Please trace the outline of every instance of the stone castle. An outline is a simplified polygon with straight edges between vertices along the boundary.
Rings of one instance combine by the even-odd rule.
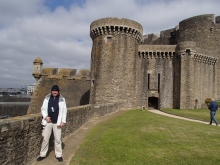
[[[219,98],[220,90],[218,83],[220,79],[218,58],[220,54],[220,16],[214,18],[214,14],[208,14],[192,17],[181,21],[178,26],[171,29],[160,32],[160,35],[151,34],[142,36],[143,28],[139,23],[128,19],[112,18],[105,18],[97,20],[91,23],[90,30],[90,35],[93,41],[93,45],[91,55],[91,74],[88,70],[85,75],[91,82],[86,88],[84,84],[82,89],[85,89],[90,96],[85,102],[92,104],[122,103],[124,108],[152,107],[157,108],[193,109],[203,107],[205,98]],[[44,71],[43,73],[35,68],[36,75],[51,75],[52,71]],[[64,72],[71,77],[70,70]],[[70,88],[77,90],[75,86],[70,84]],[[48,83],[45,80],[42,86]],[[68,89],[66,96],[70,94]],[[68,84],[69,80],[63,82]],[[66,86],[62,87],[65,91]],[[78,85],[77,89],[80,89]]]
[[[143,106],[147,107],[152,106],[156,108],[167,108],[188,109],[201,108],[206,98],[220,98],[220,67],[218,59],[220,55],[220,16],[214,18],[214,14],[209,14],[192,17],[181,21],[178,26],[172,29],[161,31],[159,36],[152,34],[142,36],[142,26],[138,23],[132,20],[115,18],[105,18],[92,22],[90,35],[93,41],[91,60],[91,78],[92,84],[91,88],[90,103],[122,102],[125,108],[134,108]]]
[[[39,58],[35,59],[34,64],[33,75],[37,81],[30,105],[26,115],[7,119],[0,121],[0,139],[1,149],[4,154],[0,154],[0,164],[29,164],[35,160],[39,153],[41,141],[41,119],[40,108],[44,98],[50,91],[52,85],[56,84],[60,86],[61,92],[66,99],[68,110],[67,123],[62,132],[63,139],[75,131],[91,118],[103,116],[123,108],[130,109],[143,107],[189,109],[199,108],[203,107],[205,98],[214,98],[219,99],[220,89],[220,63],[218,59],[220,55],[220,16],[214,17],[213,13],[189,18],[179,22],[178,26],[168,30],[161,31],[159,35],[153,34],[143,35],[143,27],[138,23],[129,19],[119,18],[105,18],[97,20],[91,23],[90,30],[90,35],[93,41],[91,56],[91,70],[80,70],[77,75],[75,69],[61,68],[43,68],[43,61]]]

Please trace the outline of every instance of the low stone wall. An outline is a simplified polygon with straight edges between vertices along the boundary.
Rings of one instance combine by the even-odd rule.
[[[30,103],[27,103],[23,102],[25,103],[19,102],[21,103],[13,102],[5,102],[3,103],[4,102],[0,103],[0,115],[9,115],[10,117],[21,116],[26,115],[27,113],[28,108]]]
[[[23,116],[14,117],[14,118],[0,120],[0,131],[1,129],[0,136],[0,164],[3,165],[18,165],[16,164],[23,165],[30,164],[35,161],[39,154],[41,143],[42,138],[41,133],[41,113],[31,114]],[[112,104],[92,105],[88,105],[69,108],[68,109],[67,119],[67,123],[62,131],[62,138],[66,137],[77,130],[85,123],[89,120],[94,117],[100,117],[117,111],[121,108],[119,103],[117,104]]]
[[[26,95],[21,97],[16,96],[12,97],[14,96],[5,96],[0,99],[2,99],[1,102],[30,102],[31,101],[31,97]]]

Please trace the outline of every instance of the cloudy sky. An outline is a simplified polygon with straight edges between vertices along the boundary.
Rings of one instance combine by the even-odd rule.
[[[204,14],[211,14],[220,15],[220,0],[0,0],[0,88],[20,88],[35,83],[35,80],[32,75],[33,62],[38,56],[42,59],[44,67],[63,68],[86,69],[90,69],[90,60],[92,41],[89,35],[90,25],[93,21],[101,18],[110,17],[128,18],[137,21],[143,26],[144,34],[159,33],[160,31],[175,27],[180,21],[193,16]]]

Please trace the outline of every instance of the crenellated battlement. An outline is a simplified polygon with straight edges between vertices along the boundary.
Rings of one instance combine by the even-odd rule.
[[[100,35],[104,35],[119,34],[117,35],[123,34],[133,37],[139,41],[143,40],[142,39],[142,36],[140,32],[136,29],[130,28],[131,27],[119,26],[105,26],[101,27],[97,27],[96,29],[91,30],[91,31],[90,35],[92,39]]]
[[[96,38],[98,36],[102,35],[106,35],[119,34],[117,35],[124,34],[135,38],[139,41],[143,40],[142,39],[142,34],[143,30],[142,26],[138,23],[134,21],[127,19],[121,18],[103,18],[105,19],[100,19],[96,21],[93,22],[90,27],[90,35],[92,39]]]
[[[197,54],[195,50],[186,49],[186,50],[179,51],[176,57],[179,58],[186,56],[184,55],[188,55],[192,58],[193,58],[195,62],[204,63],[210,65],[215,65],[218,59],[219,58],[212,57],[208,55],[198,53]]]
[[[85,78],[90,79],[90,70],[87,70],[83,69],[79,70],[79,74],[76,74],[77,70],[76,69],[62,68],[60,70],[57,68],[43,68],[42,71],[42,75],[44,78],[53,79],[64,79],[62,78],[68,79],[72,79],[70,80],[76,79],[80,79]]]
[[[89,102],[89,93],[91,83],[90,82],[90,70],[80,69],[78,75],[76,69],[63,68],[57,69],[59,68],[43,68],[35,67],[34,65],[34,71],[39,68],[38,73],[39,80],[38,78],[35,87],[30,106],[29,106],[27,114],[36,113],[38,113],[43,101],[44,97],[52,91],[50,91],[52,86],[52,85],[57,84],[60,88],[61,94],[66,98],[68,107],[83,105],[88,104]]]
[[[164,58],[168,59],[168,58],[172,59],[175,55],[175,51],[176,45],[139,45],[138,50],[138,55],[140,59],[150,59],[148,58],[153,59],[153,58],[158,59],[156,58],[160,59],[166,59]]]
[[[61,68],[60,70],[57,68],[43,68],[42,71],[42,76],[46,77],[47,75],[47,78],[61,79],[65,77],[65,78],[69,78],[74,76],[75,74],[76,76],[76,69]]]
[[[138,51],[139,58],[142,59],[154,59],[152,58],[159,59],[165,59],[165,58],[167,59],[171,59],[175,56],[175,52],[151,52],[145,51],[147,52],[140,51],[139,53]]]
[[[206,55],[200,54],[194,54],[194,60],[197,62],[199,62],[211,65],[215,65],[218,59],[216,58],[211,57]]]

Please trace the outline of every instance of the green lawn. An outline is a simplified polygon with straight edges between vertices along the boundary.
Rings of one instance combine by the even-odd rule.
[[[204,124],[182,120],[159,115],[147,111],[131,110],[120,116],[115,117],[101,123],[94,127],[82,143],[72,159],[70,165],[169,165],[205,165],[220,164],[220,154],[218,150],[220,147],[220,127],[212,126]],[[204,114],[200,113],[199,116],[207,115],[209,120],[209,111],[204,111]]]

